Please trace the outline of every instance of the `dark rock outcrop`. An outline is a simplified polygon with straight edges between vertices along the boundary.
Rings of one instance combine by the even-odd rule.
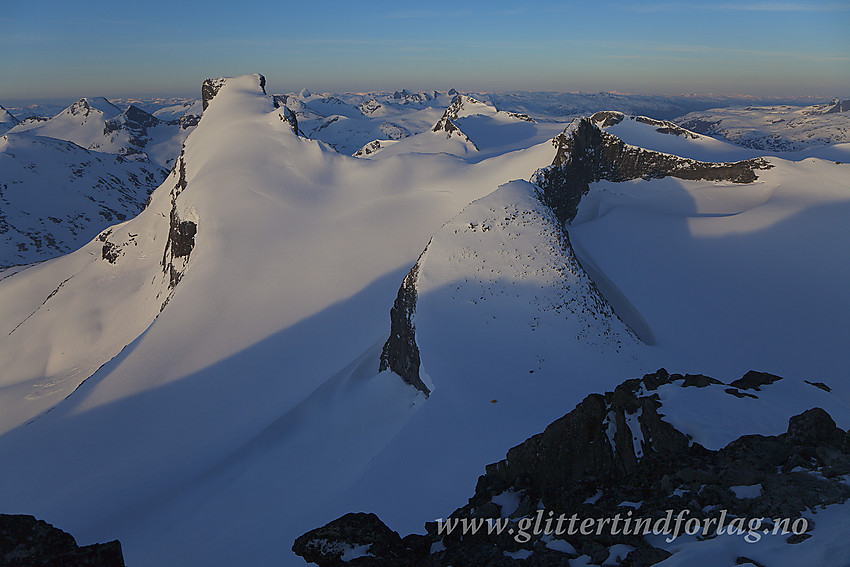
[[[145,111],[140,109],[134,105],[130,105],[124,113],[128,122],[138,126],[146,128],[155,126],[161,123],[159,119]]]
[[[409,558],[428,550],[415,545],[426,538],[415,536],[402,539],[397,532],[391,531],[375,514],[361,513],[350,513],[337,520],[297,538],[293,546],[293,551],[307,561],[323,565],[338,567],[349,565],[368,565],[374,567],[394,567],[408,564]]]
[[[10,515],[0,514],[0,567],[125,567],[120,541],[116,540],[108,543],[79,547],[71,535],[29,515]]]
[[[449,138],[456,136],[469,143],[477,152],[478,148],[472,141],[458,126],[455,121],[458,119],[460,111],[462,110],[467,102],[471,104],[482,104],[473,98],[458,94],[454,98],[451,103],[447,108],[440,120],[436,123],[432,129],[433,132],[446,132],[446,137]]]
[[[164,272],[169,278],[169,287],[172,291],[181,280],[188,265],[189,257],[195,245],[195,236],[197,232],[197,224],[193,221],[181,219],[177,209],[177,198],[188,185],[186,174],[184,155],[182,151],[175,166],[179,173],[177,182],[171,192],[171,209],[169,219],[169,234],[166,243],[161,264]]]
[[[383,147],[380,140],[374,140],[361,147],[356,153],[355,151],[354,157],[361,157],[369,155],[379,150]]]
[[[302,136],[303,135],[299,128],[296,113],[291,110],[287,107],[283,105],[283,110],[281,114],[280,113],[281,120],[286,120],[290,125],[294,134],[298,136]]]
[[[745,389],[760,390],[760,386],[768,385],[782,379],[781,377],[765,372],[750,370],[741,378],[730,383],[730,386],[740,389]]]
[[[400,376],[406,383],[410,384],[427,395],[431,392],[419,376],[420,359],[418,346],[416,343],[414,317],[417,298],[416,283],[419,271],[418,261],[411,269],[404,279],[390,313],[391,326],[390,335],[383,348],[380,360],[379,372],[390,370]]]
[[[221,88],[224,84],[226,78],[216,78],[218,79],[207,78],[202,84],[201,90],[202,106],[203,112],[207,109],[211,100],[216,96]]]
[[[667,517],[670,510],[681,511],[685,518],[729,526],[735,519],[766,518],[759,528],[773,529],[772,518],[798,518],[805,509],[850,500],[850,489],[841,476],[850,473],[850,433],[840,430],[826,411],[816,407],[790,419],[787,433],[774,436],[744,435],[717,451],[706,449],[662,419],[660,398],[655,392],[660,386],[681,387],[686,377],[661,370],[638,379],[628,380],[609,393],[589,395],[571,412],[549,425],[544,431],[508,451],[506,459],[487,466],[468,504],[450,515],[461,526],[503,517],[512,530],[447,531],[435,522],[425,523],[426,534],[401,537],[370,514],[349,514],[299,538],[292,550],[306,559],[324,566],[356,565],[428,567],[455,565],[515,565],[518,556],[529,566],[560,566],[583,554],[595,565],[609,560],[613,545],[622,544],[632,547],[618,565],[649,566],[670,557],[670,552],[653,547],[642,536],[606,529],[583,535],[577,530],[556,532],[556,525],[545,520],[555,517],[648,519],[653,526]],[[811,525],[799,529],[782,526],[788,544],[803,542]],[[342,559],[343,550],[355,550],[348,562]],[[516,504],[506,508],[505,494],[510,494]],[[755,534],[742,523],[739,535]],[[558,551],[548,543],[559,539]]]
[[[760,158],[730,163],[703,162],[628,145],[617,137],[604,131],[587,118],[581,118],[573,121],[563,132],[552,140],[557,149],[556,156],[551,166],[537,171],[532,181],[540,188],[542,200],[562,222],[568,223],[575,217],[580,200],[589,190],[589,184],[601,180],[621,182],[639,178],[661,178],[669,176],[689,180],[730,181],[736,183],[751,183],[757,179],[756,170],[773,167],[765,160]]]

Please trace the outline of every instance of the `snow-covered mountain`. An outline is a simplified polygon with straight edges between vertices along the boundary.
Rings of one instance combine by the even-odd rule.
[[[677,124],[694,131],[725,139],[742,146],[771,151],[798,151],[812,146],[845,143],[850,142],[850,101],[835,99],[831,103],[808,106],[781,106],[722,108],[690,113],[676,119]]]
[[[534,145],[550,139],[562,129],[562,125],[555,123],[538,123],[526,115],[501,111],[490,105],[465,95],[457,94],[431,127],[404,140],[383,139],[375,140],[365,145],[355,153],[355,157],[371,158],[380,152],[381,158],[407,153],[449,153],[475,161]]]
[[[153,161],[164,167],[171,167],[182,142],[197,122],[197,115],[187,113],[195,109],[194,105],[187,108],[176,118],[164,121],[133,105],[123,111],[103,97],[80,99],[52,118],[46,119],[39,117],[29,118],[10,129],[11,134],[27,132],[34,135],[49,137],[70,141],[86,149],[119,155],[127,159],[141,161]]]
[[[368,122],[359,107],[309,93],[269,97],[262,75],[205,81],[202,118],[185,142],[171,173],[139,215],[105,230],[78,251],[40,264],[0,271],[0,317],[7,337],[0,345],[0,456],[13,466],[0,468],[0,510],[44,517],[85,542],[120,539],[128,565],[301,565],[289,549],[297,536],[355,509],[376,511],[392,528],[411,533],[465,501],[484,467],[571,410],[586,397],[663,366],[684,373],[705,372],[729,384],[753,367],[784,376],[780,396],[769,395],[756,413],[714,401],[734,397],[718,388],[663,389],[674,426],[698,439],[783,434],[790,418],[818,402],[844,430],[850,425],[850,383],[846,381],[850,269],[836,260],[850,244],[843,220],[850,211],[850,166],[805,155],[773,157],[649,119],[603,114],[565,124],[533,122],[466,96],[405,93],[361,101],[375,114],[414,107],[406,136],[364,159],[347,156],[308,136],[333,107],[338,123]],[[465,138],[434,126],[453,124]],[[830,394],[803,381],[828,383]]]
[[[447,93],[398,91],[393,93],[379,92],[368,93],[314,94],[305,89],[300,92],[277,96],[280,104],[289,108],[295,115],[305,136],[322,141],[341,153],[351,155],[373,140],[396,140],[423,132],[432,127],[453,97]]]
[[[139,213],[151,192],[162,183],[180,153],[183,141],[199,121],[200,103],[186,103],[162,109],[162,120],[133,105],[122,111],[103,97],[79,100],[52,118],[31,118],[19,121],[3,110],[10,126],[0,142],[0,187],[2,191],[0,217],[0,266],[36,262],[75,250],[112,223],[130,218]]]
[[[96,236],[102,228],[133,217],[141,211],[151,191],[163,181],[166,172],[157,165],[141,161],[127,161],[116,155],[87,150],[71,142],[40,136],[10,132],[0,138],[0,267],[36,262],[75,250]]]

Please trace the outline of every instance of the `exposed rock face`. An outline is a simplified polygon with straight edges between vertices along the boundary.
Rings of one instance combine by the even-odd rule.
[[[588,535],[557,533],[551,521],[545,538],[545,517],[614,518],[638,517],[651,519],[653,525],[667,516],[669,510],[687,511],[686,519],[713,520],[715,528],[722,517],[727,527],[736,518],[798,518],[806,508],[847,501],[850,489],[841,476],[850,473],[850,433],[839,429],[826,411],[816,407],[790,419],[787,433],[775,436],[744,435],[716,452],[703,447],[662,419],[660,397],[653,391],[663,384],[684,386],[685,375],[670,375],[662,369],[641,379],[627,380],[610,393],[589,395],[571,412],[548,426],[544,431],[508,451],[506,459],[486,467],[468,504],[452,513],[451,518],[468,522],[490,518],[507,518],[514,531],[488,534],[486,529],[461,535],[461,529],[441,534],[436,523],[426,523],[426,535],[401,538],[369,514],[350,514],[299,538],[292,550],[320,566],[353,565],[437,566],[460,565],[515,565],[515,557],[525,557],[528,565],[566,565],[567,560],[586,554],[595,565],[612,559],[612,545],[630,546],[619,565],[652,565],[670,556],[668,551],[652,547],[642,536],[617,533],[609,529]],[[356,549],[361,550],[361,559],[346,564],[340,553],[315,550]],[[797,543],[809,535],[797,532],[786,539],[789,544]],[[530,520],[544,528],[534,535]],[[518,530],[524,530],[529,538],[514,537]],[[773,528],[770,519],[759,528]]]
[[[427,395],[431,392],[419,376],[420,358],[418,346],[416,343],[414,317],[417,298],[416,283],[419,271],[418,261],[404,279],[390,313],[391,325],[390,336],[383,348],[380,361],[379,372],[389,369],[401,377],[406,383],[410,384]]]
[[[432,95],[427,92],[411,92],[406,89],[402,89],[401,91],[397,91],[393,93],[393,99],[399,101],[403,104],[407,105],[410,104],[421,104],[432,100]]]
[[[781,379],[781,377],[768,373],[752,370],[746,373],[743,377],[730,383],[730,386],[740,389],[747,389],[760,390],[760,386],[771,384]]]
[[[353,564],[391,567],[403,564],[412,551],[407,541],[403,541],[399,534],[389,529],[375,514],[359,513],[350,513],[337,520],[297,538],[292,549],[307,561],[319,564],[340,567]]]
[[[294,111],[287,107],[288,97],[285,95],[273,95],[273,104],[275,108],[282,108],[283,110],[279,115],[282,120],[286,120],[291,125],[294,134],[301,136],[302,134],[299,129],[296,114]]]
[[[380,140],[375,140],[368,143],[361,148],[356,152],[355,151],[354,157],[361,157],[369,155],[379,150],[383,147]]]
[[[197,232],[197,226],[195,222],[181,219],[178,213],[176,200],[180,193],[186,188],[187,184],[184,155],[182,153],[177,163],[179,170],[179,178],[171,193],[172,208],[170,214],[170,224],[169,235],[163,255],[162,266],[164,271],[169,277],[171,290],[176,287],[187,268],[190,255],[195,243],[194,238]]]
[[[133,105],[131,105],[124,113],[128,121],[139,126],[147,128],[155,126],[159,124],[160,120],[154,116],[144,111]]]
[[[119,149],[119,155],[132,159],[148,160],[144,151],[147,144],[150,140],[147,130],[163,123],[158,118],[132,105],[126,111],[117,117],[106,120],[104,124],[104,136],[123,130],[127,132],[129,146]]]
[[[528,115],[523,113],[507,112],[506,112],[508,115],[519,120],[525,121],[527,122],[536,123],[536,121]]]
[[[224,84],[226,78],[219,78],[215,79],[207,78],[203,83],[201,89],[202,103],[202,107],[204,111],[208,108],[210,102],[219,91]]]
[[[460,111],[463,109],[466,102],[473,104],[483,104],[473,98],[458,94],[454,98],[451,104],[449,105],[441,118],[432,129],[433,132],[446,132],[446,137],[449,138],[455,136],[468,143],[477,151],[478,148],[458,126],[455,122],[458,118]]]
[[[358,108],[364,116],[370,116],[382,108],[384,107],[373,98],[360,104]]]
[[[463,110],[467,104],[475,104],[480,105],[485,103],[468,96],[457,94],[453,99],[450,105],[449,105],[444,113],[443,118],[448,118],[452,120],[457,120],[461,111]]]
[[[624,113],[617,111],[601,111],[594,114],[590,117],[590,121],[601,128],[606,128],[621,123],[625,117]]]
[[[45,522],[28,515],[10,515],[0,514],[0,567],[125,567],[120,542],[116,540],[108,543],[79,547],[73,537]]]
[[[751,183],[757,179],[756,170],[771,168],[768,162],[760,158],[731,163],[718,163],[702,162],[628,145],[617,137],[602,130],[589,119],[581,118],[573,121],[553,142],[557,149],[556,157],[550,167],[538,170],[532,181],[541,188],[541,196],[544,203],[550,207],[562,222],[570,222],[575,216],[580,200],[589,190],[590,183],[602,180],[620,182],[638,178],[660,178],[668,176],[689,180],[729,181],[737,183]]]
[[[452,119],[444,115],[435,125],[432,129],[433,132],[446,132],[446,138],[450,138],[454,136],[458,137],[472,146],[476,151],[478,148],[458,126]]]

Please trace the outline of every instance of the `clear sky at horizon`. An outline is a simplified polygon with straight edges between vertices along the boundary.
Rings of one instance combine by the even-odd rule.
[[[94,96],[197,95],[201,81],[207,77],[263,72],[273,92],[297,91],[305,87],[315,91],[422,89],[608,91],[652,93],[719,93],[724,94],[850,96],[850,2],[691,1],[669,2],[594,1],[590,2],[491,1],[486,3],[433,0],[428,2],[250,1],[226,4],[188,0],[178,2],[158,0],[129,5],[101,0],[36,0],[6,5],[0,14],[0,101]]]

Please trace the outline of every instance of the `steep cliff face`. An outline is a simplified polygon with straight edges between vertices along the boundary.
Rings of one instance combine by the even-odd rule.
[[[404,279],[390,313],[391,328],[389,337],[383,348],[380,360],[379,372],[390,370],[397,374],[407,383],[429,396],[430,390],[421,379],[419,374],[420,364],[420,356],[416,338],[414,319],[417,297],[416,285],[420,267],[418,261]]]
[[[575,216],[580,200],[589,190],[589,184],[601,180],[621,182],[639,178],[660,178],[669,176],[686,180],[728,181],[736,183],[752,183],[758,178],[756,171],[771,168],[770,163],[760,158],[728,163],[703,162],[628,145],[615,136],[600,129],[591,119],[581,118],[573,121],[553,142],[558,151],[552,165],[537,172],[531,181],[541,188],[541,198],[555,213],[562,222],[569,223]],[[610,113],[605,116],[596,115],[603,124],[616,124],[617,115]]]
[[[177,199],[182,191],[187,187],[185,163],[185,158],[182,154],[178,161],[177,168],[179,175],[177,182],[171,192],[171,209],[169,217],[169,232],[163,257],[162,264],[163,269],[169,280],[169,287],[172,291],[179,282],[188,266],[189,257],[195,244],[195,236],[197,232],[197,223],[191,220],[182,220],[178,211]]]
[[[201,91],[202,103],[202,107],[204,111],[208,108],[210,102],[218,93],[225,82],[225,78],[219,78],[216,79],[208,78],[202,83]]]

